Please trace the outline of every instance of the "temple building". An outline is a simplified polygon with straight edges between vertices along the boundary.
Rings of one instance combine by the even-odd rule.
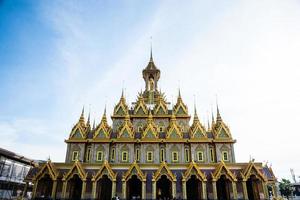
[[[253,200],[268,199],[271,193],[273,197],[277,197],[275,186],[276,180],[271,168],[251,159],[248,163],[236,163],[234,145],[236,141],[232,136],[229,128],[222,118],[218,106],[216,114],[209,126],[205,126],[198,116],[196,108],[193,109],[193,119],[179,91],[177,101],[174,105],[167,101],[165,94],[158,89],[160,71],[155,64],[151,53],[150,60],[147,66],[142,70],[142,76],[145,82],[145,89],[138,93],[136,100],[129,106],[123,92],[111,115],[112,125],[107,122],[106,109],[98,125],[91,125],[89,116],[85,121],[84,109],[79,119],[66,140],[67,148],[65,162],[59,163],[49,161],[31,170],[26,180],[33,183],[33,196],[38,199],[48,198],[57,199],[99,199],[108,200],[117,196],[122,199],[189,199],[193,200],[200,199],[228,200],[235,199],[245,199]]]

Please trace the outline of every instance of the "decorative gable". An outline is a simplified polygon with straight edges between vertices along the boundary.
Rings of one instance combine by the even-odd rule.
[[[134,114],[137,115],[146,115],[147,113],[147,108],[143,98],[142,93],[140,93],[138,99],[134,108]]]
[[[175,176],[171,171],[165,161],[163,161],[160,166],[158,170],[155,173],[152,178],[152,181],[157,181],[162,175],[166,175],[170,181],[176,181],[176,177]]]
[[[157,104],[155,105],[154,112],[155,115],[164,115],[168,114],[168,112],[167,108],[166,103],[162,97],[160,96],[159,96]]]
[[[87,174],[83,168],[81,164],[77,159],[71,168],[68,172],[68,173],[63,176],[63,180],[68,180],[73,176],[71,175],[78,174],[82,181],[86,180],[87,176]]]
[[[217,180],[222,176],[220,175],[224,175],[232,181],[237,181],[236,176],[231,172],[223,161],[221,161],[218,167],[217,167],[212,175],[213,179]]]
[[[176,122],[176,119],[174,113],[173,113],[170,121],[170,125],[168,130],[167,133],[167,138],[169,138],[176,139],[181,138],[183,137],[181,131],[180,131],[178,126]]]
[[[230,139],[231,137],[231,135],[228,127],[222,122],[220,122],[219,127],[216,128],[216,138],[225,139]]]
[[[71,133],[69,138],[72,139],[84,139],[85,137],[85,131],[81,126],[79,123],[77,124],[76,124]]]
[[[128,181],[133,175],[137,175],[138,178],[142,181],[146,181],[146,177],[142,171],[141,170],[139,166],[136,162],[136,160],[130,167],[123,177],[122,181],[123,180],[124,181]]]

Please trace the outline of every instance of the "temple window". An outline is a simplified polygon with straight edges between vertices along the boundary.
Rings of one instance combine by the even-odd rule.
[[[211,162],[214,162],[215,161],[214,157],[214,153],[213,148],[210,148],[210,156]]]
[[[111,155],[111,161],[114,161],[115,159],[115,148],[112,148]]]
[[[136,161],[140,161],[140,149],[138,147],[136,150]]]
[[[188,148],[186,148],[185,151],[185,161],[188,162],[190,161],[190,152]]]
[[[223,161],[229,161],[228,156],[228,152],[227,151],[223,151],[222,153],[222,157]]]
[[[178,162],[179,160],[178,152],[176,151],[174,152],[172,152],[172,162]]]
[[[103,161],[103,151],[97,151],[96,157],[96,161],[100,161],[99,162]]]
[[[86,161],[90,161],[91,159],[91,147],[89,147],[87,148],[86,157]]]
[[[72,161],[75,161],[79,159],[79,151],[73,151],[72,156]]]
[[[204,160],[203,151],[198,151],[197,154],[197,159],[199,162],[203,162]]]
[[[121,158],[122,162],[128,162],[128,151],[123,151],[121,155]]]
[[[147,162],[153,162],[153,152],[152,151],[148,151],[146,155],[147,155]]]
[[[161,149],[160,150],[160,162],[161,162],[165,161],[165,157],[164,159],[165,155],[164,157],[165,152],[163,148]]]

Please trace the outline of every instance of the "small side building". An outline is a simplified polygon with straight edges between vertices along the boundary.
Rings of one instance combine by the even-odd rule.
[[[35,161],[2,148],[0,148],[0,199],[11,199],[23,195],[23,191],[26,189],[30,189],[31,188],[26,188],[26,182],[25,184],[24,180],[28,173],[30,169],[30,168],[35,166]]]

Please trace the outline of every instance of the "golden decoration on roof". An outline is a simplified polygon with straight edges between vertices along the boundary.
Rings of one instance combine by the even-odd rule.
[[[122,90],[121,98],[120,99],[117,105],[115,106],[113,115],[115,116],[119,116],[123,117],[126,113],[127,111],[128,113],[128,107],[126,103],[126,100],[124,96],[124,91]]]
[[[132,176],[133,175],[137,175],[138,179],[140,179],[142,181],[146,181],[146,177],[142,171],[139,166],[136,162],[135,160],[134,163],[130,166],[128,170],[124,175],[122,179],[122,181],[128,181]]]
[[[142,95],[142,93],[140,93],[138,97],[138,99],[134,108],[134,114],[137,115],[146,115],[147,113],[147,107],[145,103],[144,99]]]
[[[217,109],[217,118],[215,124],[213,120],[212,127],[212,131],[214,135],[215,139],[232,139],[232,138],[229,127],[224,123],[221,117],[220,112],[218,106]]]
[[[160,94],[157,99],[158,99],[156,104],[154,108],[154,114],[157,115],[167,115],[168,113],[167,105],[162,95]]]
[[[125,117],[123,125],[122,125],[118,135],[118,138],[134,138],[133,128],[128,111],[127,110]]]
[[[174,112],[172,112],[172,115],[170,121],[169,127],[167,131],[167,135],[166,138],[169,139],[178,139],[183,137],[183,136],[177,124],[176,118]]]
[[[188,116],[188,110],[186,105],[184,104],[182,99],[181,96],[180,89],[179,91],[177,101],[173,109],[175,113],[176,116]]]
[[[199,119],[197,113],[196,108],[195,106],[194,114],[194,118],[193,123],[190,129],[190,137],[193,138],[201,139],[202,138],[207,138],[207,134],[206,133],[205,128],[201,123]]]
[[[157,127],[155,124],[153,120],[153,117],[150,109],[149,112],[146,126],[145,130],[144,130],[142,135],[142,139],[156,139],[158,138]]]
[[[110,137],[111,127],[108,125],[106,115],[106,108],[105,108],[100,124],[97,126],[95,131],[94,134],[93,138],[108,138]]]

